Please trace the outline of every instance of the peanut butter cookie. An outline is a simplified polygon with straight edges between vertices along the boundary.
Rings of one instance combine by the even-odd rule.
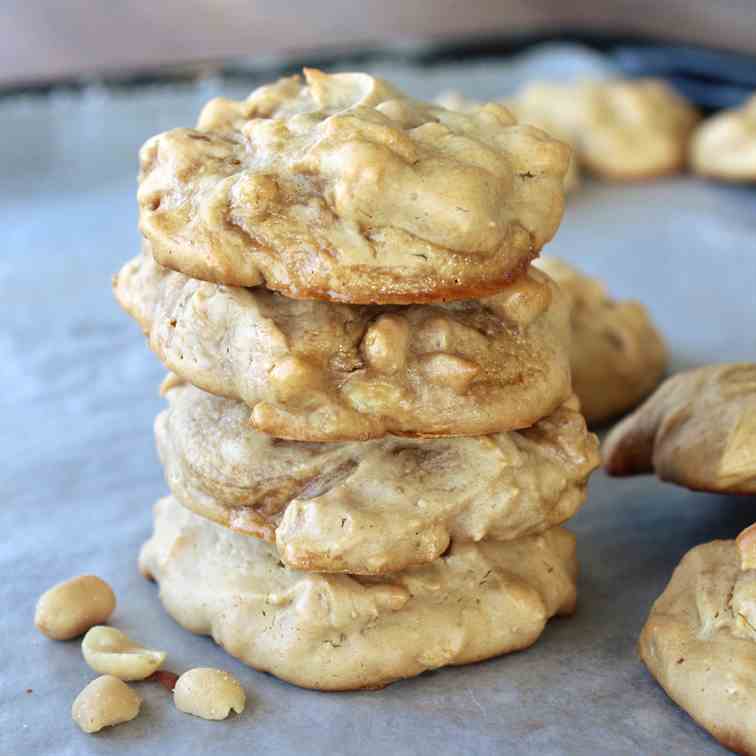
[[[588,476],[599,463],[597,438],[588,432],[581,414],[566,405],[528,429],[480,437],[420,440],[389,436],[374,441],[319,444],[280,441],[250,428],[245,404],[220,398],[185,384],[166,391],[170,407],[156,419],[156,440],[166,479],[176,499],[194,512],[248,535],[257,536],[276,544],[280,559],[294,569],[365,574],[387,573],[434,560],[444,552],[450,541],[508,540],[545,531],[573,517],[584,501]]]
[[[665,591],[655,603],[640,638],[639,650],[642,660],[673,701],[726,747],[738,753],[756,755],[756,570],[743,568],[736,541],[719,540],[701,545],[687,553],[675,571]]]
[[[407,303],[465,299],[495,293],[517,277],[556,231],[563,213],[563,180],[570,149],[535,128],[517,125],[508,110],[491,103],[463,114],[411,99],[382,80],[360,73],[330,75],[307,68],[303,77],[286,78],[256,90],[243,102],[216,98],[204,108],[196,129],[176,129],[151,138],[142,148],[139,192],[140,227],[159,263],[195,278],[238,286],[264,286],[294,298],[359,303]]]
[[[363,577],[296,572],[280,563],[277,550],[265,542],[244,536],[199,517],[167,497],[156,504],[154,533],[140,555],[140,570],[159,583],[161,601],[174,619],[192,632],[211,635],[224,649],[244,662],[300,686],[324,690],[375,688],[443,666],[463,664],[526,648],[536,642],[550,616],[572,614],[576,599],[575,539],[570,532],[556,527],[543,534],[507,542],[453,543],[446,554],[432,563],[383,577]]]
[[[481,435],[530,426],[555,410],[570,396],[567,306],[557,286],[542,272],[533,269],[499,294],[483,300],[408,306],[359,306],[290,299],[262,288],[246,289],[199,281],[160,267],[147,255],[126,264],[115,280],[116,299],[140,323],[157,355],[172,372],[208,392],[243,400],[250,408],[250,421],[256,429],[279,438],[306,441],[366,440],[390,433],[421,436]]]
[[[645,403],[613,429],[604,443],[604,459],[609,475],[622,476],[654,472],[663,480],[702,491],[750,494],[756,493],[756,363],[733,363],[707,366],[677,374],[665,381]]]

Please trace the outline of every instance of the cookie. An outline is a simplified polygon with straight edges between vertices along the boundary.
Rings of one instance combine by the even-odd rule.
[[[689,135],[700,117],[695,109],[663,81],[651,79],[555,83],[537,82],[526,87],[513,98],[515,112],[524,114],[535,122],[552,123],[576,149],[579,164],[597,177],[613,180],[624,181],[644,179],[676,173],[685,167]]]
[[[393,572],[437,559],[452,541],[509,540],[545,531],[571,518],[584,502],[587,479],[599,462],[597,438],[587,432],[582,415],[567,405],[529,429],[484,437],[419,440],[390,436],[374,441],[321,444],[281,441],[249,428],[247,408],[242,403],[210,395],[189,385],[172,387],[166,393],[170,407],[156,419],[156,440],[167,481],[175,498],[193,511],[242,533],[264,538],[277,546],[279,558],[291,568],[311,571],[374,574]]]
[[[706,176],[732,182],[756,182],[756,94],[740,108],[725,110],[707,119],[699,125],[693,134],[690,145],[690,164],[693,172]]]
[[[388,83],[361,73],[330,75],[306,68],[303,80],[297,75],[257,89],[243,102],[219,98],[205,105],[196,129],[176,129],[151,138],[140,151],[139,224],[158,262],[194,278],[237,286],[265,286],[291,297],[354,303],[408,303],[467,299],[497,292],[519,275],[556,231],[563,213],[563,181],[570,150],[535,128],[517,125],[506,109],[490,103],[469,113],[458,113],[409,98]]]
[[[675,571],[668,586],[654,605],[640,637],[639,649],[642,660],[673,701],[726,747],[738,753],[756,754],[756,570],[742,571],[736,542],[720,540],[698,546],[687,553]]]
[[[191,513],[169,497],[156,504],[154,533],[140,555],[140,571],[159,582],[161,600],[171,616],[192,632],[211,635],[229,653],[252,666],[300,686],[324,690],[375,688],[443,666],[468,663],[526,648],[537,640],[550,616],[573,612],[576,598],[576,564],[574,536],[561,528],[509,542],[453,543],[444,556],[427,565],[380,578],[295,572],[282,564],[274,547],[258,539],[248,538]]]
[[[528,108],[527,103],[509,99],[502,99],[497,102],[508,109],[515,117],[518,123],[531,125],[547,133],[554,138],[570,146],[571,152],[568,166],[564,179],[564,188],[567,193],[571,192],[578,188],[580,183],[580,171],[575,150],[570,133],[561,128],[559,119],[550,114],[537,109],[534,111]],[[455,91],[444,92],[435,99],[438,104],[448,109],[463,112],[469,112],[481,106],[481,102],[467,98]]]
[[[571,395],[566,304],[555,285],[542,272],[533,270],[500,294],[484,300],[410,306],[358,306],[290,299],[262,288],[246,289],[199,281],[157,266],[148,255],[128,263],[115,279],[116,298],[148,334],[151,347],[170,370],[206,391],[244,401],[250,408],[250,422],[258,430],[280,438],[307,441],[365,440],[391,433],[422,436],[479,435],[530,426],[562,404]]]
[[[724,493],[756,494],[756,363],[734,363],[707,366],[677,374],[666,381],[645,403],[613,429],[605,441],[603,453],[607,473],[614,476],[654,473],[663,480],[696,490]]]
[[[599,281],[584,274],[562,260],[554,258],[543,258],[534,263],[557,282],[570,303],[571,341],[570,358],[573,388],[580,401],[582,411],[590,425],[597,425],[633,408],[655,389],[665,372],[668,361],[667,351],[663,340],[643,304],[633,300],[616,301],[609,296],[605,286]]]

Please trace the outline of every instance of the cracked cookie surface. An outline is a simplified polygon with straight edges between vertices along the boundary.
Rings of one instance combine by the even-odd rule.
[[[569,148],[533,127],[517,125],[508,110],[492,103],[462,114],[409,98],[386,82],[360,73],[330,75],[306,68],[304,78],[290,77],[257,89],[243,102],[217,98],[206,105],[195,129],[175,129],[151,138],[140,151],[139,224],[158,262],[194,278],[246,287],[263,285],[293,298],[362,303],[405,303],[467,299],[497,292],[518,276],[556,231],[563,213],[563,179],[569,157]]]
[[[247,408],[241,402],[216,397],[184,384],[167,391],[169,406],[155,421],[156,441],[167,481],[176,499],[194,512],[244,534],[260,537],[276,545],[280,559],[292,568],[312,571],[381,574],[432,561],[454,541],[509,540],[545,531],[570,519],[584,502],[587,479],[599,462],[597,437],[587,432],[582,415],[567,405],[527,430],[481,437],[420,440],[389,436],[374,441],[320,444],[281,441],[249,428]]]
[[[140,554],[140,571],[159,582],[161,600],[169,614],[191,632],[211,635],[225,650],[245,663],[300,686],[324,690],[375,688],[443,666],[469,663],[525,648],[536,642],[550,616],[574,612],[577,568],[574,535],[560,528],[511,542],[453,543],[445,555],[429,564],[377,578],[298,572],[283,566],[274,547],[260,540],[248,538],[191,513],[169,497],[156,504],[154,533]]]
[[[256,429],[279,438],[306,441],[364,440],[390,434],[423,436],[478,435],[528,427],[560,406],[571,394],[566,303],[557,286],[543,273],[533,269],[499,294],[482,300],[407,306],[359,306],[290,299],[262,288],[246,289],[199,281],[160,267],[147,254],[128,263],[114,279],[116,299],[141,325],[153,350],[169,370],[210,393],[243,400],[250,408],[250,421]]]

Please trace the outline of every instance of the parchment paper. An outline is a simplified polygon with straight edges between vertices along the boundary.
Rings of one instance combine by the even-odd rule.
[[[733,536],[756,517],[755,500],[696,494],[645,478],[610,480],[596,473],[585,508],[574,521],[582,566],[576,617],[553,622],[533,649],[481,664],[436,672],[369,693],[325,694],[301,690],[236,663],[209,640],[184,632],[162,611],[155,587],[136,573],[136,553],[150,530],[150,504],[166,490],[153,448],[152,421],[162,405],[156,390],[163,373],[136,327],[113,303],[109,276],[139,249],[134,198],[137,148],[145,138],[163,129],[192,123],[203,101],[221,91],[240,97],[246,88],[210,81],[195,86],[61,94],[0,102],[0,478],[0,754],[11,756],[47,754],[330,754],[619,754],[720,753],[721,748],[668,700],[635,656],[635,644],[645,616],[683,553],[700,541]],[[754,359],[756,335],[756,194],[753,189],[716,186],[689,177],[635,185],[586,184],[571,200],[563,226],[548,252],[564,256],[605,279],[616,296],[635,296],[646,302],[670,342],[675,369],[718,360]],[[178,672],[195,665],[225,667],[239,677],[249,693],[248,711],[223,723],[206,722],[177,712],[163,689],[142,683],[143,712],[134,722],[93,736],[82,735],[69,718],[72,699],[94,675],[83,662],[78,644],[47,641],[31,625],[36,597],[56,581],[83,572],[94,572],[111,582],[120,601],[112,622],[148,645],[169,651],[167,667]],[[605,73],[606,63],[581,49],[553,49],[532,54],[508,67],[502,63],[415,70],[393,65],[380,69],[420,96],[432,96],[440,89],[457,87],[476,97],[500,95],[528,76]]]

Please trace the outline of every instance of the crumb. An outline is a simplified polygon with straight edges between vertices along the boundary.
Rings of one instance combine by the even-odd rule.
[[[157,670],[146,680],[152,680],[157,682],[172,693],[175,687],[178,676],[174,673],[164,670]]]

